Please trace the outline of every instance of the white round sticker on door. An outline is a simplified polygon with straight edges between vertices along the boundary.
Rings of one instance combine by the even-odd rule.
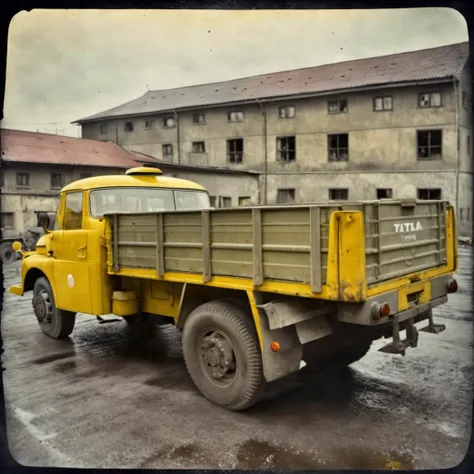
[[[70,273],[67,278],[68,286],[71,288],[75,287],[74,286],[74,278]]]

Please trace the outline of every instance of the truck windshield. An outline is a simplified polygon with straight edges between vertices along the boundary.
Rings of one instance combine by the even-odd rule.
[[[206,209],[210,208],[209,196],[206,192],[193,190],[180,190],[153,188],[121,188],[107,188],[90,191],[90,213],[92,217],[101,217],[105,214],[110,213],[131,213],[154,212],[181,210],[193,210]]]

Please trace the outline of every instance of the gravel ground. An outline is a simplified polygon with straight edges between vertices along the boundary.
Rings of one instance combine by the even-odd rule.
[[[51,340],[42,334],[33,315],[30,295],[20,298],[5,292],[1,331],[5,351],[2,358],[9,448],[12,455],[20,464],[31,466],[59,466],[101,468],[141,468],[328,469],[443,468],[457,466],[466,455],[471,431],[473,376],[472,258],[472,247],[460,247],[459,293],[450,297],[449,303],[435,311],[436,322],[446,324],[447,330],[438,335],[420,332],[419,348],[408,350],[405,358],[376,351],[388,341],[377,341],[367,356],[342,374],[326,374],[311,377],[303,372],[274,386],[262,402],[246,413],[232,413],[210,404],[195,390],[184,368],[179,345],[179,335],[171,326],[162,328],[155,341],[145,344],[131,336],[124,322],[99,325],[94,318],[79,314],[71,339],[64,341]],[[4,268],[5,287],[20,280],[18,262]]]

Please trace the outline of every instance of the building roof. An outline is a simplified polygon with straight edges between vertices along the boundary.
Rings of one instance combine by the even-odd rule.
[[[263,101],[303,95],[324,94],[359,88],[374,88],[392,85],[401,85],[425,81],[458,79],[469,57],[469,43],[465,42],[434,48],[336,63],[268,74],[214,83],[165,90],[149,91],[139,98],[105,111],[78,120],[72,123],[80,123],[108,118],[132,116],[209,106],[219,106],[236,103],[250,102],[258,99]]]
[[[156,164],[157,160],[150,157],[139,157],[135,154],[127,151],[115,144],[80,138],[17,130],[1,129],[2,161],[7,162],[64,165],[86,166],[120,168],[130,168],[135,167],[140,163],[151,163]]]

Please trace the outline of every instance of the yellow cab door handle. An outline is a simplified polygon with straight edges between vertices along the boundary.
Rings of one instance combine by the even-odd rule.
[[[78,252],[78,258],[83,258],[83,259],[87,257],[87,247],[85,246],[81,247],[79,247]]]

